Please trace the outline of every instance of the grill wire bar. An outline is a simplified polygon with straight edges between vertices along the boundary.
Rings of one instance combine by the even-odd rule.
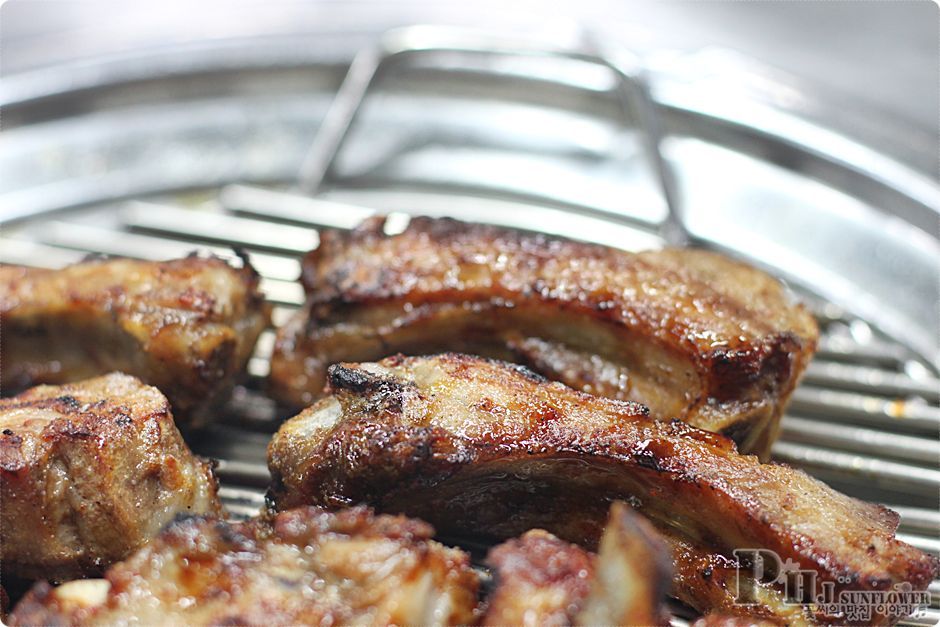
[[[489,49],[476,39],[441,39],[436,29],[411,28],[389,35],[380,46],[359,54],[304,165],[300,192],[242,185],[225,186],[200,205],[171,194],[94,208],[108,211],[117,219],[107,223],[90,222],[83,211],[61,213],[30,228],[6,229],[0,236],[0,262],[54,268],[78,261],[89,253],[158,260],[182,256],[196,250],[239,262],[232,248],[245,249],[262,278],[262,288],[274,306],[274,323],[278,327],[301,305],[304,295],[298,282],[301,255],[317,246],[319,228],[350,229],[374,210],[313,197],[330,175],[332,165],[371,86],[390,60],[447,50],[507,53],[497,42]],[[784,417],[781,438],[773,449],[774,459],[802,468],[849,495],[887,505],[901,514],[899,537],[935,555],[940,549],[940,377],[904,346],[809,293],[805,300],[821,325],[820,349]],[[260,339],[246,378],[216,423],[190,444],[200,454],[217,458],[222,498],[231,517],[244,518],[258,513],[269,478],[265,458],[269,438],[286,416],[263,392],[274,336],[270,329]],[[654,168],[658,157],[665,168],[658,175],[672,225],[632,225],[639,232],[656,231],[664,241],[687,242],[667,165],[658,149],[660,135],[641,121]],[[622,62],[605,61],[610,54],[588,41],[582,51],[555,51],[547,54],[598,62],[614,70],[620,78],[617,90],[640,111],[648,98],[643,79]],[[940,580],[932,585],[933,603],[924,616],[906,620],[905,625],[934,625],[940,623]],[[466,205],[455,205],[449,215],[467,220],[479,219]],[[677,607],[676,625],[687,625],[688,611]],[[515,54],[546,54],[544,50],[515,50]]]
[[[940,383],[932,374],[915,378],[905,372],[911,358],[888,338],[874,336],[870,342],[851,341],[842,331],[858,320],[831,317],[822,306],[813,309],[822,328],[822,350],[813,363],[817,374],[809,373],[796,391],[784,421],[781,438],[773,450],[775,459],[798,466],[849,494],[888,505],[901,513],[900,535],[906,541],[935,554],[940,548],[940,516],[935,505],[940,486],[938,430],[940,426],[940,409],[935,392]],[[114,228],[91,227],[63,216],[47,225],[32,238],[0,237],[0,262],[54,268],[78,261],[88,254],[107,254],[149,259],[171,258],[196,250],[236,260],[231,247],[246,248],[262,277],[262,288],[273,303],[275,324],[282,324],[302,302],[302,289],[288,278],[299,276],[299,249],[292,252],[290,242],[281,242],[281,250],[272,253],[269,239],[280,223],[252,220],[250,237],[235,237],[244,225],[236,208],[226,209],[224,193],[212,208],[188,208],[167,197],[144,204],[131,201],[118,214],[120,221]],[[264,332],[249,367],[248,379],[238,387],[221,420],[191,444],[198,453],[218,459],[222,499],[232,517],[249,517],[261,509],[269,479],[265,458],[266,442],[285,416],[263,392],[273,340],[273,329]],[[316,221],[329,228],[349,228],[355,223],[338,213],[330,220],[334,203],[307,198],[305,204],[324,211]],[[912,625],[936,624],[940,617],[940,581],[932,587],[935,601],[926,616],[906,622]],[[308,226],[306,238],[316,246],[315,228]],[[173,215],[173,220],[160,221],[159,216]],[[210,234],[204,227],[210,220],[213,225]],[[360,207],[361,218],[371,212]]]
[[[465,30],[437,27],[416,26],[389,31],[375,47],[366,48],[356,56],[315,138],[300,170],[300,191],[311,196],[317,193],[331,174],[335,161],[359,114],[368,93],[391,64],[421,58],[424,68],[435,68],[433,57],[445,53],[511,56],[536,56],[587,62],[605,67],[616,76],[616,90],[625,122],[635,122],[640,131],[646,156],[655,174],[659,192],[668,213],[659,228],[660,236],[671,245],[682,246],[690,243],[690,237],[683,224],[674,175],[661,149],[663,135],[644,70],[635,57],[624,50],[609,51],[589,33],[582,33],[580,49],[548,48],[542,46],[523,46],[516,40],[509,42]]]

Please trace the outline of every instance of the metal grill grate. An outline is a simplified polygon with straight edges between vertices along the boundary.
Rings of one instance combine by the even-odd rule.
[[[940,380],[934,367],[906,346],[809,291],[803,295],[823,329],[819,350],[784,418],[781,440],[773,448],[774,459],[801,467],[847,494],[890,506],[902,515],[898,537],[924,550],[940,555]],[[0,239],[0,262],[58,268],[91,253],[157,260],[183,256],[197,250],[240,262],[232,247],[245,249],[262,277],[262,288],[274,308],[274,326],[281,326],[302,302],[299,256],[318,245],[318,228],[350,229],[375,210],[270,188],[233,185],[197,195],[168,194],[86,207],[6,227]],[[232,517],[247,517],[258,513],[269,478],[265,460],[267,442],[285,417],[263,391],[275,332],[269,329],[261,336],[244,385],[238,387],[219,421],[191,443],[198,453],[218,459],[222,498]],[[482,213],[479,201],[458,202],[459,190],[454,190],[445,212],[453,217],[542,230],[625,247],[655,247],[676,236],[667,223],[655,224],[625,215],[583,210],[566,212],[534,202],[526,203],[524,214],[497,207]],[[317,188],[327,172],[368,86],[368,79],[335,116],[341,124],[313,156],[315,174],[308,177],[308,188]],[[930,587],[934,601],[926,616],[911,620],[911,624],[930,625],[940,623],[940,580]],[[409,217],[401,212],[394,221],[401,227]],[[416,202],[413,213],[428,213]],[[669,175],[659,172],[667,188]]]
[[[783,434],[773,450],[775,459],[803,468],[850,495],[887,504],[901,513],[899,538],[934,554],[940,553],[940,516],[937,505],[940,486],[938,431],[940,427],[939,380],[899,346],[873,332],[864,322],[834,313],[831,307],[809,300],[823,331],[819,352],[794,396],[783,424]],[[302,291],[297,282],[300,254],[317,245],[316,227],[347,228],[372,211],[357,206],[354,220],[331,203],[283,194],[277,197],[296,223],[309,216],[309,227],[287,226],[271,221],[244,218],[244,196],[233,206],[233,189],[198,207],[170,204],[172,197],[125,204],[116,211],[117,220],[111,227],[89,226],[86,222],[95,209],[20,229],[0,238],[0,262],[55,267],[79,260],[90,253],[160,260],[199,250],[237,260],[230,247],[245,248],[262,276],[262,288],[274,305],[274,324],[281,325],[302,301]],[[269,478],[264,453],[271,434],[285,417],[262,391],[275,331],[263,333],[249,367],[249,379],[238,387],[221,420],[192,444],[197,452],[218,459],[223,501],[233,517],[246,517],[258,513]],[[934,605],[927,616],[913,624],[933,624],[940,619],[940,606]],[[254,215],[264,215],[263,207],[255,207]],[[456,211],[455,218],[473,219]],[[270,198],[258,191],[258,200]],[[930,590],[940,592],[939,581]]]

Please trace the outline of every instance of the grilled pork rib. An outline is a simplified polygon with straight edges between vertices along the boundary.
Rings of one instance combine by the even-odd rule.
[[[110,563],[123,558],[152,538],[177,512],[215,513],[220,510],[215,481],[209,464],[194,457],[180,436],[164,395],[129,375],[113,374],[70,385],[36,387],[18,396],[0,400],[0,559],[3,574],[20,577],[62,579],[99,572]]]
[[[663,606],[670,578],[666,549],[648,523],[631,511],[626,504],[614,502],[596,556],[575,545],[563,541],[543,530],[532,530],[491,550],[486,563],[496,576],[497,586],[489,598],[482,625],[643,625],[668,624],[668,615]]]
[[[242,371],[263,328],[268,324],[269,314],[258,287],[258,276],[249,265],[237,270],[218,258],[188,258],[159,263],[122,259],[85,261],[58,271],[9,266],[0,266],[0,385],[6,390],[42,383],[67,383],[117,370],[137,376],[165,393],[181,426],[198,426],[208,421],[211,408],[225,399],[237,375]]]
[[[524,363],[543,374],[584,392],[647,404],[656,419],[678,418],[692,425],[731,436],[742,450],[767,456],[785,404],[814,351],[818,333],[814,320],[801,306],[791,303],[782,285],[768,275],[714,253],[695,250],[665,250],[633,254],[596,245],[445,219],[414,218],[403,234],[384,236],[382,218],[368,221],[352,232],[324,232],[320,246],[305,258],[303,280],[309,295],[307,304],[279,333],[271,366],[271,392],[285,404],[306,407],[322,394],[328,365],[342,361],[371,361],[398,352],[414,355],[458,351]]]
[[[936,559],[894,538],[898,515],[886,509],[844,496],[802,472],[738,453],[732,440],[677,422],[654,421],[642,405],[587,395],[546,380],[518,366],[463,355],[448,354],[421,358],[392,357],[378,363],[333,365],[329,372],[329,396],[283,425],[268,449],[273,482],[269,497],[277,509],[308,503],[334,507],[363,502],[387,511],[403,512],[429,520],[446,535],[465,536],[470,532],[495,539],[513,537],[531,528],[543,528],[566,540],[592,547],[597,541],[610,499],[625,498],[657,525],[694,549],[693,556],[714,555],[730,560],[734,549],[764,549],[817,574],[819,583],[830,582],[837,594],[843,590],[887,590],[903,581],[922,591],[939,570]],[[699,595],[677,576],[673,592],[703,612],[714,609],[715,588]],[[676,563],[676,573],[688,572],[688,564]]]
[[[11,625],[113,625],[117,624],[170,625],[448,625],[471,623],[475,617],[478,581],[466,554],[431,541],[433,529],[425,523],[400,517],[375,516],[363,507],[332,514],[316,508],[302,508],[277,515],[270,523],[258,520],[239,524],[198,517],[179,519],[166,528],[156,539],[127,560],[112,567],[93,589],[87,588],[88,582],[75,582],[56,588],[40,583],[17,606],[11,616]]]

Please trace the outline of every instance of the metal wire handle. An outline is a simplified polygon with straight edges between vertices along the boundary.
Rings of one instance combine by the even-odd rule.
[[[388,31],[376,45],[365,49],[355,57],[302,164],[299,176],[299,189],[305,194],[314,195],[328,176],[370,89],[390,63],[420,56],[425,63],[437,53],[463,53],[479,55],[520,56],[537,56],[568,59],[596,64],[611,70],[616,78],[616,89],[625,121],[632,122],[631,110],[636,112],[636,127],[640,130],[647,159],[656,177],[661,197],[667,209],[666,219],[660,224],[659,233],[668,244],[679,246],[689,245],[691,239],[683,221],[674,175],[661,150],[662,134],[655,104],[652,100],[646,75],[636,57],[625,50],[606,47],[589,33],[583,33],[581,44],[575,49],[555,48],[452,28],[435,26],[416,26]]]

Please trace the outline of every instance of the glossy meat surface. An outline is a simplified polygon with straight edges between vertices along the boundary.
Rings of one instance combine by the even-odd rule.
[[[167,395],[181,427],[199,426],[210,419],[212,408],[226,399],[235,379],[245,367],[259,334],[269,322],[268,309],[258,288],[258,276],[249,265],[237,270],[218,258],[187,258],[158,263],[123,259],[85,261],[57,271],[0,265],[0,384],[5,392],[39,383],[65,383],[119,370],[139,377]]]
[[[783,590],[769,582],[754,580],[747,564],[742,564],[732,555],[704,542],[690,539],[674,528],[658,522],[657,527],[672,554],[673,570],[672,595],[693,607],[712,611],[712,615],[706,617],[708,621],[727,621],[730,627],[740,620],[741,626],[752,620],[756,626],[768,623],[797,627],[830,622],[841,624],[849,622],[839,617],[829,617],[815,610],[812,606],[787,597]]]
[[[938,572],[936,559],[894,538],[898,517],[890,510],[843,496],[802,472],[739,454],[729,439],[684,425],[651,420],[642,405],[590,396],[544,380],[518,366],[461,355],[449,354],[420,358],[392,357],[378,363],[334,365],[329,372],[329,397],[283,425],[268,449],[273,480],[270,497],[279,509],[309,503],[336,507],[364,501],[386,511],[405,512],[431,521],[440,531],[458,536],[472,533],[495,539],[515,536],[531,528],[543,528],[566,540],[592,547],[597,541],[610,499],[624,498],[660,527],[691,543],[704,545],[709,553],[729,556],[735,548],[762,548],[817,574],[819,582],[831,582],[836,590],[884,590],[903,581],[922,591]],[[712,609],[700,598],[688,598],[701,611]]]
[[[425,523],[400,517],[375,516],[362,507],[331,514],[316,508],[302,508],[278,514],[271,522],[230,523],[206,518],[184,518],[173,523],[154,541],[127,560],[112,567],[96,589],[73,590],[39,585],[16,607],[12,615],[11,625],[108,625],[123,624],[168,625],[465,625],[475,620],[478,581],[466,554],[431,541],[433,529]]]
[[[615,502],[611,507],[607,523],[599,542],[595,579],[590,592],[577,618],[580,625],[669,625],[669,616],[663,604],[669,586],[671,570],[668,551],[652,526],[622,502]]]
[[[481,624],[486,626],[515,625],[533,626],[537,625],[554,626],[571,625],[586,600],[595,577],[595,555],[576,545],[566,542],[543,530],[535,529],[527,532],[519,538],[509,540],[491,549],[485,562],[495,577],[495,588],[489,596],[487,609]]]
[[[589,393],[646,404],[658,420],[677,418],[700,428],[730,435],[743,450],[767,456],[784,406],[814,351],[818,333],[815,322],[802,306],[792,303],[780,282],[760,271],[717,254],[698,250],[661,250],[635,254],[552,237],[444,219],[414,218],[403,234],[385,236],[381,218],[368,221],[353,232],[326,232],[304,263],[304,280],[309,302],[279,334],[271,367],[271,392],[283,402],[302,408],[321,396],[329,364],[344,361],[371,361],[399,352],[412,355],[457,351],[525,363],[542,374]]]
[[[193,455],[179,434],[164,395],[128,375],[112,374],[69,385],[36,387],[18,396],[0,400],[0,564],[5,575],[26,578],[62,579],[97,573],[112,562],[122,559],[145,543],[178,513],[215,513],[220,510],[216,482],[209,464]]]
[[[491,550],[487,558],[487,564],[496,577],[496,588],[489,597],[482,625],[642,625],[669,624],[663,604],[670,579],[670,568],[667,550],[649,524],[620,502],[614,502],[599,547],[599,554],[595,555],[576,545],[565,542],[543,530],[532,530]]]

